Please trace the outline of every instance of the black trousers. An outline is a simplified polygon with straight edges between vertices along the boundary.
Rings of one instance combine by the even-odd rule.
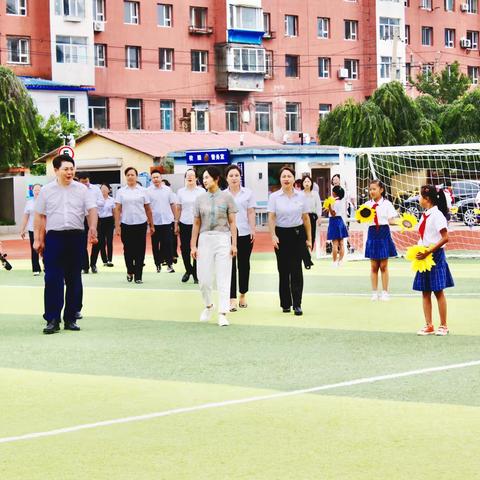
[[[194,278],[197,278],[197,265],[194,259],[192,263],[190,244],[192,232],[193,225],[184,224],[180,222],[179,225],[180,234],[181,250],[182,257],[185,268],[186,273],[193,275]]]
[[[172,258],[174,259],[178,258],[178,235],[175,235],[175,223],[172,223],[171,225],[172,241]]]
[[[301,225],[297,227],[288,228],[276,227],[276,234],[279,239],[279,248],[275,250],[277,261],[277,267],[279,274],[279,289],[280,303],[282,308],[286,309],[292,307],[301,307],[303,288],[302,255],[303,256],[306,238],[304,226]]]
[[[32,271],[35,272],[41,272],[41,269],[39,261],[39,256],[37,252],[33,249],[34,237],[34,232],[30,231],[29,232],[29,238],[31,251],[31,255]]]
[[[112,217],[99,218],[98,223],[98,243],[93,245],[91,254],[90,263],[91,266],[96,266],[99,253],[101,254],[101,257],[104,264],[112,261],[113,251],[114,218]]]
[[[315,240],[316,232],[316,223],[318,218],[317,214],[313,213],[309,213],[310,222],[311,226],[312,250],[313,250]],[[304,244],[303,255],[302,259],[306,268],[308,268],[313,265],[313,263],[311,259],[311,254],[306,244]]]
[[[124,248],[124,258],[127,269],[127,273],[133,274],[135,280],[141,280],[142,278],[146,247],[146,241],[147,223],[132,225],[128,225],[121,223],[121,238]]]
[[[83,246],[84,244],[82,259],[83,257],[82,264],[82,269],[84,270],[88,270],[90,264],[89,260],[88,243],[88,238],[89,228],[88,224],[87,219],[85,219],[84,224],[84,231]]]
[[[168,224],[164,225],[155,225],[155,233],[151,237],[152,251],[154,258],[155,266],[161,266],[164,261],[168,265],[172,265],[173,261],[173,248],[172,244],[173,240],[173,235],[172,224]]]
[[[232,299],[236,298],[237,288],[237,266],[238,268],[238,282],[240,295],[248,292],[249,287],[250,265],[250,257],[252,252],[253,246],[250,235],[239,236],[237,231],[237,257],[232,257],[232,270],[230,294],[230,298]]]

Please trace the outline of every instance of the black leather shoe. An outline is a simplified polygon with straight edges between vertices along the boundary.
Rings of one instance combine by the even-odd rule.
[[[289,308],[283,308],[282,311],[284,313],[290,313],[291,309]]]
[[[198,278],[194,277],[194,284],[198,284],[199,283]]]
[[[75,315],[75,320],[79,320],[83,318],[83,314],[82,316],[81,312],[76,312]]]
[[[161,265],[157,265],[156,268],[157,273],[160,273],[161,271]]]
[[[56,321],[52,321],[46,324],[48,325],[43,329],[43,333],[46,334],[52,334],[57,332],[60,330],[59,325],[60,324]]]
[[[143,284],[143,280],[140,279],[136,279],[135,282],[137,284]]]
[[[64,329],[65,330],[75,331],[79,331],[81,330],[79,326],[77,325],[75,321],[74,322],[66,323],[65,322]]]
[[[91,266],[91,270],[92,274],[94,274],[98,273],[97,267],[95,266]]]
[[[189,273],[185,273],[182,277],[181,281],[184,283],[188,282],[189,278],[190,278],[190,274]]]
[[[299,307],[294,307],[294,315],[298,316],[302,316],[303,314],[303,312],[301,308]]]
[[[109,267],[114,267],[114,264],[111,262],[107,262],[106,266]]]
[[[127,280],[128,282],[132,282],[133,278],[133,274],[127,274]]]
[[[82,269],[82,273],[85,274],[89,274],[89,269]]]

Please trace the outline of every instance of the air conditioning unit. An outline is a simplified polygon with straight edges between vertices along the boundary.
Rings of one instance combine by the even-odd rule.
[[[103,21],[94,21],[93,26],[93,30],[96,32],[103,32],[105,29],[105,25]]]
[[[242,122],[245,123],[249,123],[250,121],[250,112],[249,110],[246,110],[242,111]]]
[[[338,78],[341,79],[345,79],[349,77],[349,73],[348,69],[344,68],[340,68],[338,71]]]
[[[467,38],[461,38],[460,40],[460,44],[461,48],[467,48],[465,49],[471,48],[471,40]]]
[[[460,4],[460,10],[464,12],[468,12],[469,11],[469,7],[468,3],[464,3]]]

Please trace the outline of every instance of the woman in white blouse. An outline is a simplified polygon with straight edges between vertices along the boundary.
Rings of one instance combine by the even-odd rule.
[[[30,198],[26,203],[21,230],[21,238],[24,239],[28,230],[31,252],[31,259],[33,275],[36,276],[40,275],[41,269],[38,253],[33,249],[34,237],[34,219],[35,213],[34,208],[36,199],[37,199],[41,189],[41,184],[34,184],[32,190],[33,194],[33,198]]]
[[[311,228],[312,248],[314,247],[316,235],[316,228],[319,224],[322,213],[322,203],[318,192],[313,189],[313,182],[311,176],[307,174],[303,177],[302,184],[302,188],[304,195],[310,221]],[[309,250],[305,247],[303,261],[306,269],[310,269],[313,264],[311,260],[311,255]]]

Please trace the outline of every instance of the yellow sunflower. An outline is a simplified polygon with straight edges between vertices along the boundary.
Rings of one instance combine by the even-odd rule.
[[[373,221],[373,220],[375,216],[375,210],[365,204],[364,203],[355,213],[355,219],[361,223],[367,223]]]
[[[414,229],[418,222],[417,218],[412,214],[407,212],[406,212],[401,215],[401,216],[397,222],[401,228],[402,232],[414,230]]]
[[[331,196],[324,200],[323,207],[326,211],[327,209],[328,211],[329,207],[333,207],[334,203],[335,203],[335,199]]]
[[[432,267],[436,265],[433,259],[433,255],[430,253],[425,259],[421,260],[417,259],[416,256],[419,253],[424,253],[428,248],[424,246],[420,245],[413,245],[407,249],[405,257],[408,260],[412,262],[412,270],[415,272],[422,272],[431,271]]]
[[[458,207],[451,207],[450,212],[452,215],[456,215],[458,212]]]
[[[480,215],[480,209],[474,209],[474,214],[476,215]]]

